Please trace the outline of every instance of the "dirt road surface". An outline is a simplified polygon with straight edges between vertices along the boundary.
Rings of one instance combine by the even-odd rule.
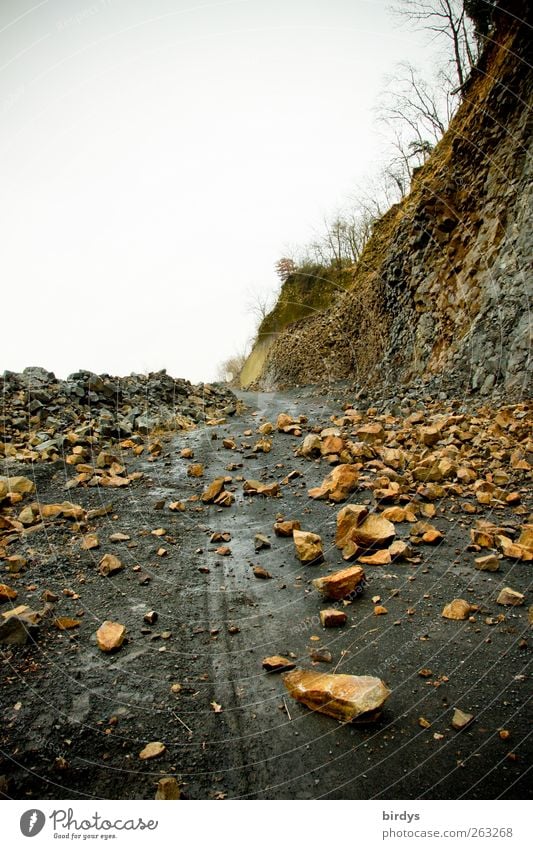
[[[285,394],[242,394],[248,411],[220,425],[160,438],[164,449],[156,459],[127,457],[128,471],[141,470],[145,477],[124,489],[79,488],[65,494],[68,469],[61,463],[18,466],[16,473],[35,477],[38,499],[47,503],[67,498],[89,509],[112,503],[112,513],[93,521],[86,529],[99,535],[99,549],[82,551],[81,534],[68,521],[52,523],[20,544],[29,564],[16,581],[1,578],[18,589],[17,602],[38,610],[44,589],[58,596],[52,615],[79,618],[81,626],[61,632],[46,616],[35,639],[23,646],[1,645],[0,790],[11,798],[153,798],[159,777],[176,775],[185,799],[372,799],[523,798],[527,793],[528,605],[503,609],[494,600],[505,585],[526,593],[531,584],[531,563],[502,559],[499,573],[476,571],[466,518],[439,506],[433,524],[445,534],[441,545],[419,547],[420,562],[366,567],[367,585],[362,596],[343,608],[349,617],[345,627],[323,630],[318,614],[324,605],[310,579],[346,565],[333,543],[338,505],[309,499],[307,489],[320,483],[331,468],[323,461],[294,456],[302,438],[274,432],[270,454],[254,453],[258,424],[283,412],[326,426],[343,410],[340,397],[301,390]],[[393,690],[379,722],[364,726],[343,724],[291,700],[279,674],[266,674],[261,665],[265,655],[291,655],[300,668],[379,676]],[[326,564],[306,567],[295,558],[293,540],[275,537],[272,526],[278,515],[299,520],[303,528],[322,535]],[[205,506],[194,500],[214,478],[230,474],[236,501],[229,507]],[[97,646],[94,632],[105,618],[125,624],[128,638],[118,652],[104,655]],[[466,598],[481,609],[471,620],[451,621],[441,617],[443,605],[455,598]],[[280,498],[245,496],[239,476],[281,483]],[[107,578],[99,574],[98,563],[107,551],[118,556],[126,568]],[[180,450],[192,447],[195,461],[205,465],[203,478],[189,477]],[[231,555],[219,555],[210,538],[214,531],[229,532]],[[460,732],[451,727],[455,707],[474,715],[474,722]],[[157,759],[142,761],[138,753],[153,740],[167,747]],[[272,547],[254,551],[255,533],[268,536]],[[350,500],[370,504],[373,493],[361,490]],[[372,599],[379,596],[388,613],[376,617]],[[255,577],[252,565],[260,565],[273,576],[266,580]],[[331,662],[312,661],[311,652],[329,651]],[[239,450],[224,449],[222,439],[233,437]],[[171,513],[169,503],[182,500],[185,510]],[[284,485],[280,481],[294,469],[302,474]],[[108,541],[118,531],[131,538],[122,542]],[[149,610],[158,613],[153,625],[143,619]],[[407,538],[408,527],[396,525],[399,536]]]

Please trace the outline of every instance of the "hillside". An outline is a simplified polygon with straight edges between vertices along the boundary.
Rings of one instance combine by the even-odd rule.
[[[509,2],[499,3],[493,35],[465,87],[463,101],[448,130],[425,165],[414,176],[410,194],[378,221],[359,263],[350,271],[345,290],[319,279],[309,286],[291,276],[283,287],[278,304],[260,328],[255,345],[241,375],[241,384],[269,389],[350,378],[360,387],[411,383],[418,378],[446,391],[499,392],[518,397],[529,391],[531,377],[530,338],[531,260],[533,243],[531,231],[531,112],[532,70],[527,60],[531,28],[530,4]],[[284,306],[297,287],[300,302],[289,311]]]

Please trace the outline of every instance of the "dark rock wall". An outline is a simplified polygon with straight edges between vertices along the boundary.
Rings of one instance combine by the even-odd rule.
[[[498,14],[496,30],[467,85],[461,107],[430,159],[414,178],[410,195],[390,210],[378,224],[358,266],[354,269],[352,287],[320,314],[291,324],[277,335],[270,348],[259,383],[265,388],[350,378],[365,386],[380,382],[409,383],[418,378],[439,380],[443,387],[489,394],[498,390],[520,396],[531,390],[531,264],[532,250],[531,115],[532,70],[527,60],[530,46],[530,27],[509,14],[509,5]]]

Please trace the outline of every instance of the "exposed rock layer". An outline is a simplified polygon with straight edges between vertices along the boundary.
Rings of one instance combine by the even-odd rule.
[[[265,389],[353,377],[362,386],[383,383],[411,383],[417,378],[434,379],[442,390],[461,388],[487,395],[500,388],[519,397],[530,389],[530,286],[533,239],[531,232],[531,115],[532,69],[527,60],[530,12],[525,5],[505,0],[496,14],[496,30],[465,88],[463,102],[448,130],[426,164],[414,176],[411,193],[379,221],[358,265],[354,268],[347,292],[335,290],[326,309],[259,337],[258,344],[269,345],[258,382]]]

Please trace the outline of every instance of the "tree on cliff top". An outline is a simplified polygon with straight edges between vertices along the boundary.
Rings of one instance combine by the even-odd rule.
[[[457,85],[459,89],[463,87],[472,66],[475,62],[477,57],[477,52],[473,30],[468,13],[462,0],[403,0],[399,4],[393,7],[394,12],[404,18],[418,25],[418,28],[429,31],[438,39],[446,39],[452,43],[452,57],[451,62]],[[479,15],[478,4],[473,3],[469,6],[475,15],[474,5]]]

